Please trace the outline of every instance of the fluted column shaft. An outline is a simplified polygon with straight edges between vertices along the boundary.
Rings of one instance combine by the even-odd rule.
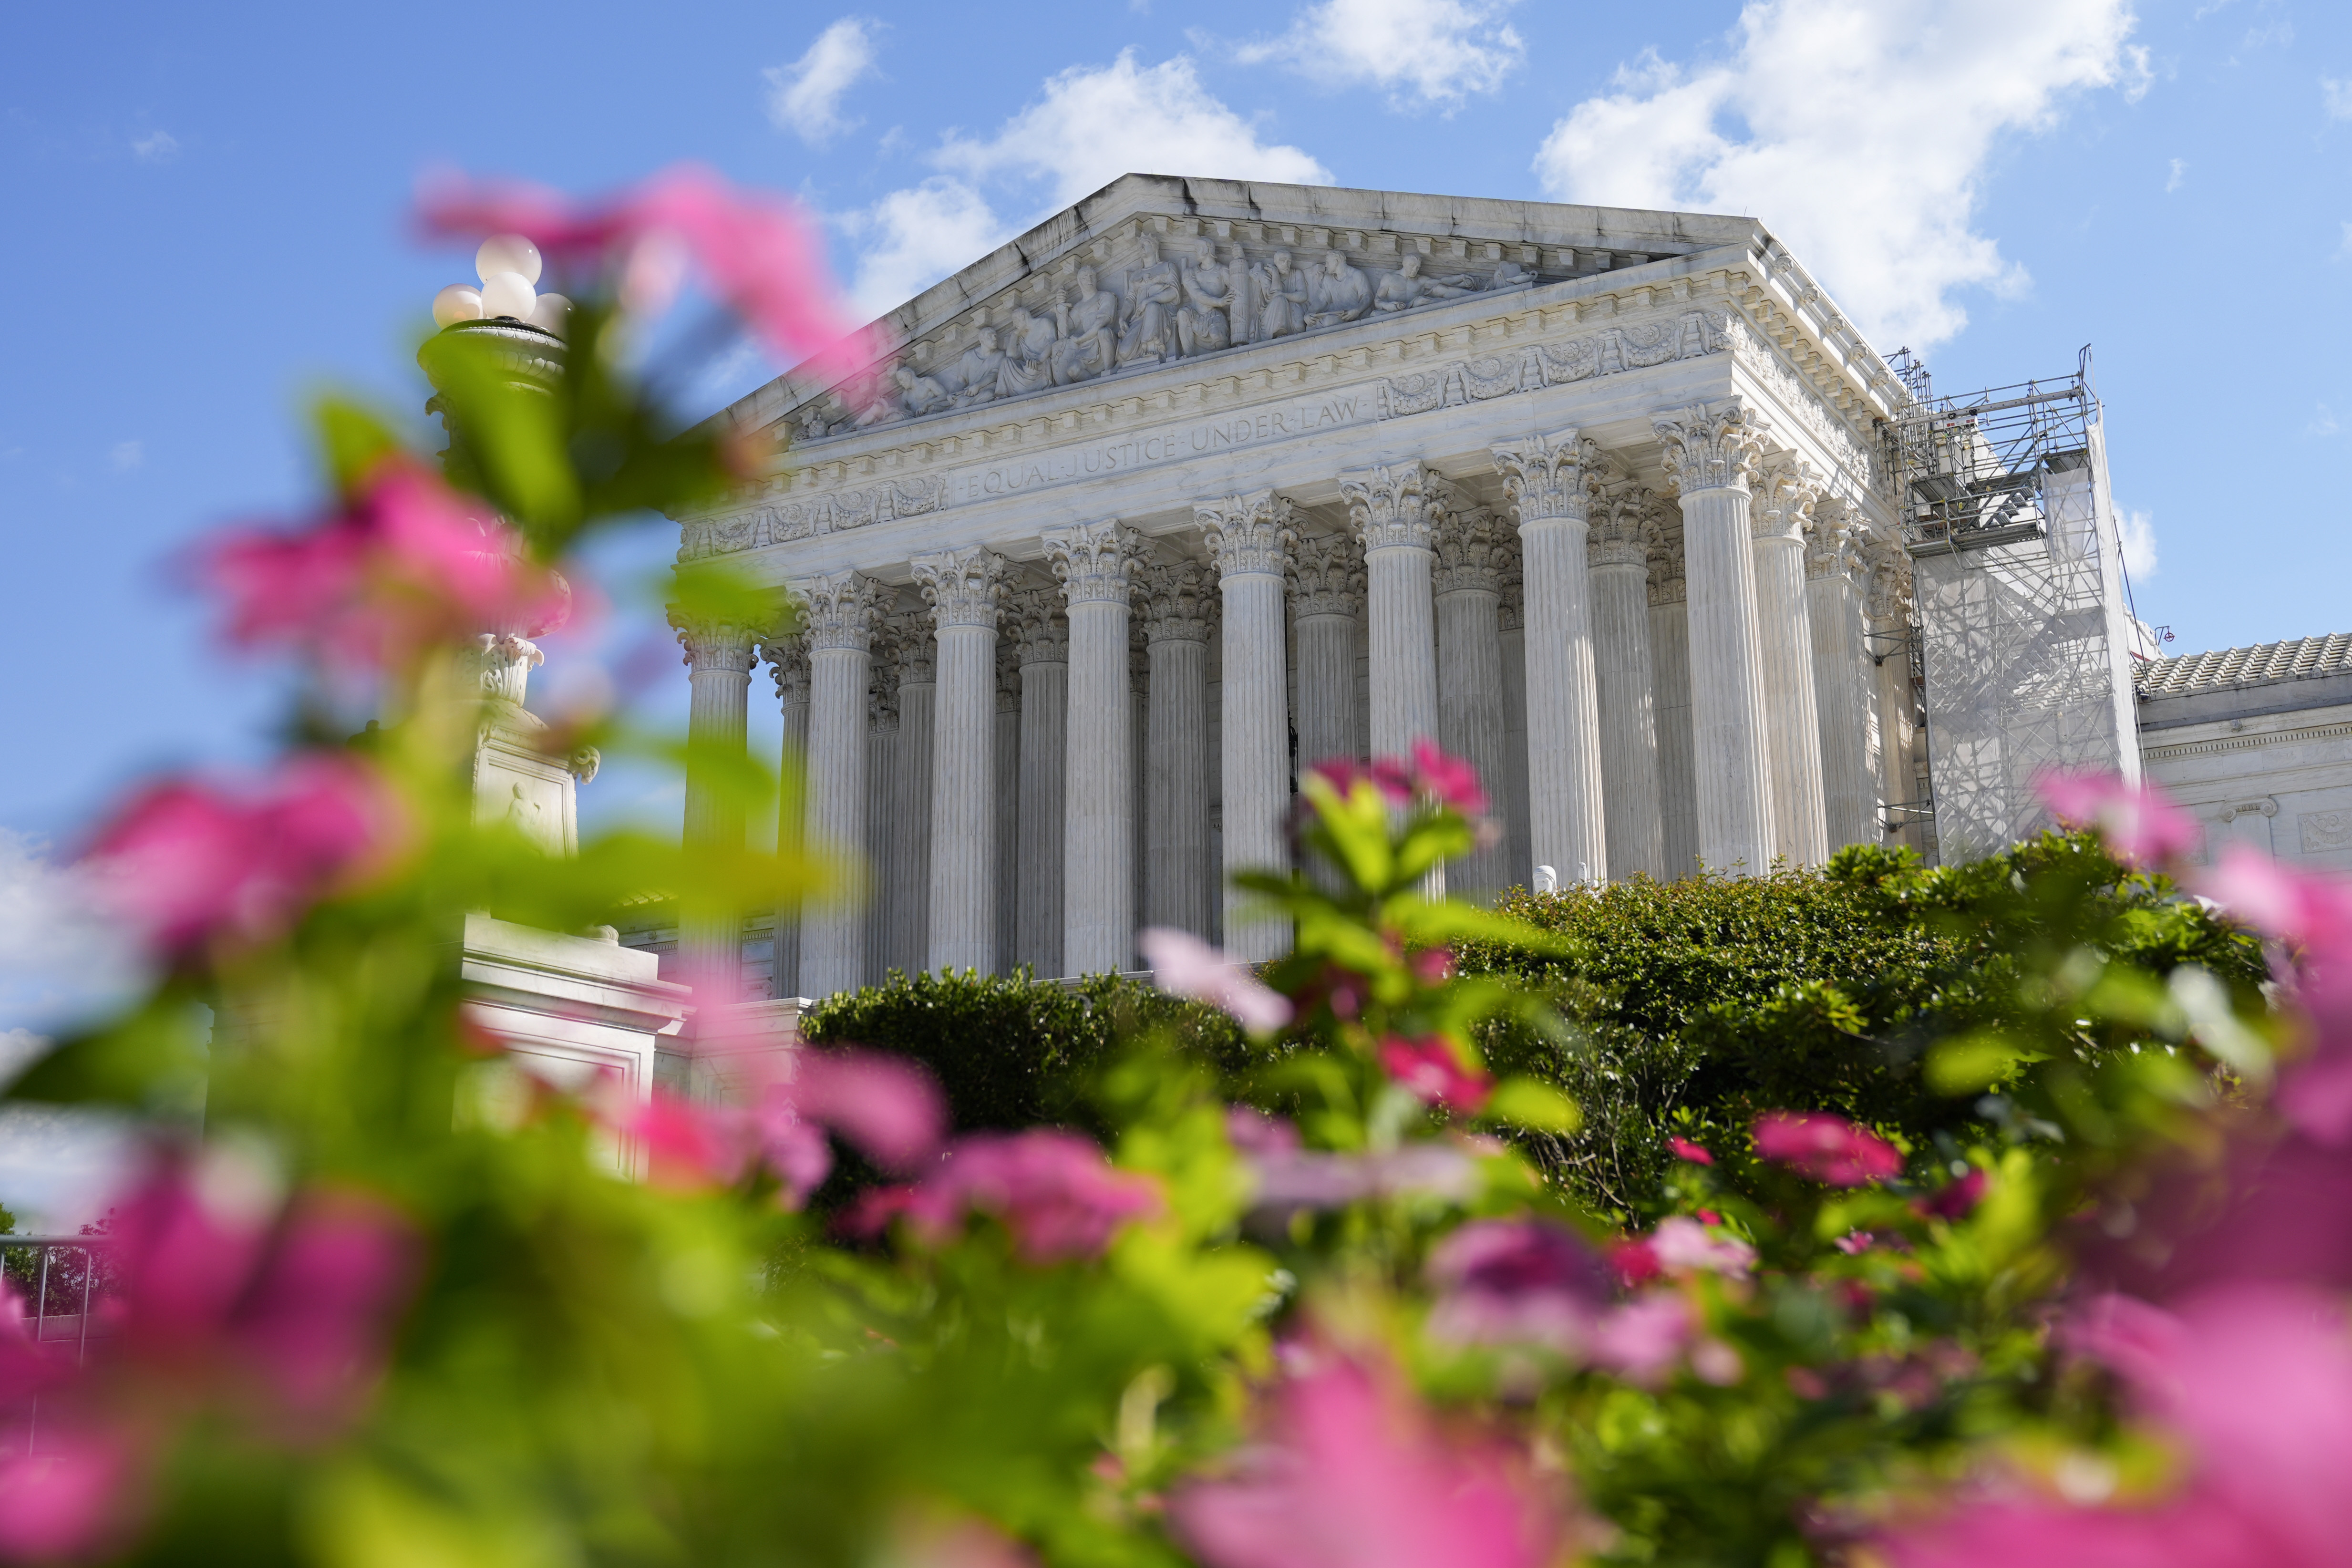
[[[1484,508],[1460,507],[1445,515],[1435,535],[1434,586],[1439,697],[1438,740],[1444,752],[1470,762],[1489,795],[1498,795],[1506,758],[1503,667],[1499,612],[1502,582],[1517,549],[1509,529]],[[1449,889],[1462,896],[1484,902],[1498,893],[1509,879],[1507,847],[1498,839],[1462,858],[1448,873]]]
[[[894,757],[891,888],[887,913],[889,932],[888,966],[911,974],[927,968],[932,837],[932,795],[937,724],[936,645],[928,634],[927,616],[915,616],[901,622],[899,641],[898,728]]]
[[[1298,763],[1304,767],[1332,760],[1360,760],[1366,744],[1357,731],[1357,633],[1365,580],[1362,554],[1353,540],[1344,535],[1327,535],[1299,540],[1288,572],[1297,651]]]
[[[996,854],[995,973],[1010,975],[1018,965],[1018,927],[1021,866],[1020,845],[1021,705],[1019,667],[1007,639],[1000,636],[994,751],[995,768]]]
[[[1889,550],[1874,563],[1868,605],[1871,618],[1881,812],[1880,842],[1918,848],[1920,837],[1909,812],[1891,809],[1915,805],[1918,793],[1912,752],[1916,706],[1910,678],[1912,629],[1906,605],[1907,592],[1899,557]],[[1895,832],[1885,831],[1889,821],[1895,826]]]
[[[1415,741],[1438,741],[1438,697],[1433,580],[1434,527],[1443,505],[1437,491],[1443,481],[1420,464],[1376,468],[1340,479],[1356,536],[1365,553],[1371,691],[1370,749],[1374,755],[1409,757]]]
[[[1498,638],[1505,716],[1505,760],[1498,784],[1490,787],[1503,830],[1504,885],[1533,887],[1528,795],[1527,688],[1523,600],[1517,568],[1507,578],[1498,605]]]
[[[1069,667],[1065,657],[1024,662],[1021,668],[1021,878],[1018,960],[1042,977],[1055,977],[1069,972],[1063,965],[1066,763]]]
[[[1126,969],[1133,941],[1132,714],[1129,669],[1130,576],[1136,550],[1130,531],[1114,521],[1058,531],[1045,536],[1048,555],[1065,587],[1069,636],[1063,963],[1069,975]]]
[[[1806,594],[1818,718],[1827,842],[1831,853],[1850,845],[1878,843],[1877,789],[1870,753],[1871,684],[1875,672],[1868,656],[1859,561],[1848,517],[1817,516],[1811,547],[1808,550]]]
[[[724,783],[730,759],[740,758],[746,743],[749,686],[756,633],[750,627],[679,619],[675,621],[690,674],[688,753],[682,837],[688,845],[740,850],[745,844],[746,822],[741,797]],[[740,984],[740,913],[694,912],[682,919],[679,941],[680,973],[693,984],[718,990],[704,1002],[737,1001]]]
[[[1215,598],[1202,569],[1190,563],[1150,570],[1144,578],[1143,626],[1150,663],[1148,683],[1145,921],[1208,937],[1213,921],[1209,822],[1207,652]]]
[[[1690,876],[1698,865],[1699,851],[1693,741],[1687,607],[1680,529],[1678,525],[1654,544],[1651,564],[1649,618],[1657,738],[1664,875],[1671,880]]]
[[[1819,866],[1828,856],[1821,742],[1805,579],[1806,521],[1818,487],[1802,465],[1781,454],[1766,460],[1760,489],[1752,500],[1751,521],[1773,798],[1773,841],[1777,854],[1797,866]]]
[[[1599,448],[1571,430],[1493,448],[1517,516],[1524,580],[1530,858],[1535,864],[1553,866],[1561,882],[1606,880],[1609,869],[1587,556],[1589,471],[1599,465]]]
[[[975,548],[916,557],[912,571],[932,609],[938,651],[932,787],[929,804],[931,842],[927,967],[933,970],[992,972],[995,958],[995,758],[997,645],[996,607],[1006,563],[992,552]]]
[[[1223,946],[1234,957],[1254,961],[1278,956],[1287,946],[1287,931],[1278,923],[1249,918],[1244,911],[1252,898],[1233,888],[1231,876],[1242,870],[1282,870],[1288,865],[1283,822],[1289,805],[1288,725],[1284,616],[1286,556],[1297,537],[1290,504],[1269,490],[1195,507],[1221,584],[1223,622],[1221,716]]]
[[[803,584],[810,668],[805,839],[814,851],[853,860],[864,853],[867,837],[870,650],[871,619],[877,591],[867,580],[847,572]],[[799,984],[804,994],[818,998],[862,984],[866,963],[866,921],[852,887],[848,895],[811,901],[803,909]]]
[[[1656,424],[1683,518],[1699,858],[1710,868],[1751,876],[1768,871],[1773,856],[1772,788],[1748,486],[1762,443],[1739,409],[1731,406],[1691,411]]]
[[[1608,863],[1613,877],[1664,876],[1662,798],[1659,791],[1653,661],[1648,626],[1647,543],[1633,498],[1612,498],[1610,517],[1590,542],[1588,562],[1592,596],[1597,699]]]
[[[776,847],[781,857],[800,851],[805,831],[807,773],[806,763],[810,717],[810,672],[804,638],[797,632],[789,637],[771,639],[764,650],[772,663],[782,718],[779,777],[785,783],[780,794]],[[796,896],[780,902],[773,915],[769,996],[779,999],[800,995],[801,900]],[[797,772],[803,786],[795,791],[790,784]]]

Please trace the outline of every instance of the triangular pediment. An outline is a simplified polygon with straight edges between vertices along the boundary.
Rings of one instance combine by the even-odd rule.
[[[1083,383],[1111,383],[1295,336],[1304,340],[1480,296],[1499,297],[1704,251],[1763,246],[1768,237],[1753,218],[1129,174],[977,260],[875,322],[876,361],[822,383],[788,374],[729,409],[735,423],[761,428],[781,422],[798,445],[882,426],[909,426]]]

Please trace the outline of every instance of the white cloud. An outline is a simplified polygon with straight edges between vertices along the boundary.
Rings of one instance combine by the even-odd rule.
[[[2143,581],[2155,575],[2158,570],[2158,559],[2152,516],[2148,511],[2128,508],[2121,510],[2118,523],[2121,550],[2127,574]]]
[[[2352,258],[2352,221],[2340,223],[2340,242],[2333,258],[2339,260]]]
[[[2339,423],[2330,405],[2324,402],[2316,405],[2314,416],[2305,426],[2306,434],[2322,437],[2331,437],[2338,433],[2340,427]]]
[[[2183,159],[2170,159],[2168,178],[2164,188],[2168,194],[2179,189],[2184,182],[2187,164]]]
[[[871,206],[835,218],[860,250],[853,296],[877,313],[897,305],[1011,237],[1024,223],[1084,197],[1128,172],[1327,184],[1333,176],[1320,162],[1297,146],[1262,142],[1257,125],[1205,90],[1184,55],[1145,68],[1129,49],[1106,67],[1072,67],[1045,80],[1040,95],[984,140],[950,133],[929,159],[942,174],[886,195]],[[1019,223],[999,216],[1000,203],[1024,216]]]
[[[769,68],[762,73],[770,87],[768,111],[772,123],[793,132],[811,145],[822,145],[858,122],[841,118],[840,102],[850,88],[875,71],[877,25],[858,17],[845,17],[833,23],[793,65]]]
[[[2324,78],[2320,79],[2325,112],[2330,120],[2352,120],[2352,83]]]
[[[1611,93],[1585,100],[1555,125],[1534,162],[1547,190],[1562,199],[1612,205],[1685,206],[1756,216],[1790,246],[1875,341],[1921,349],[1954,336],[1968,320],[1953,295],[1962,288],[2022,289],[2026,275],[1972,227],[1994,142],[2007,132],[2043,131],[2057,122],[2064,97],[2086,89],[2118,86],[2130,97],[2147,89],[2146,54],[2125,44],[2135,19],[2124,0],[1750,0],[1731,37],[1728,58],[1687,68],[1649,53],[1619,72]]]
[[[1327,0],[1302,12],[1280,38],[1244,46],[1236,53],[1243,62],[1277,61],[1331,85],[1371,84],[1387,90],[1397,100],[1454,104],[1470,93],[1494,91],[1525,57],[1525,46],[1516,31],[1499,18],[1516,0]]]
[[[79,874],[53,863],[42,840],[0,827],[0,1024],[13,1028],[47,1026],[114,998],[139,978],[140,960],[117,922],[110,919]]]
[[[169,132],[158,130],[131,142],[131,151],[140,161],[153,163],[166,163],[175,158],[180,150],[180,143]]]
[[[143,442],[136,439],[116,442],[110,450],[110,460],[113,468],[120,471],[129,471],[141,468],[144,462]]]

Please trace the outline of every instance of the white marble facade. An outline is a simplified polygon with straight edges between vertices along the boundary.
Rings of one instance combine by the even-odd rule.
[[[880,323],[887,360],[829,385],[782,377],[719,416],[790,440],[766,480],[682,524],[682,560],[725,556],[794,602],[795,629],[684,627],[701,733],[740,736],[754,652],[775,667],[789,746],[806,748],[808,838],[865,852],[877,883],[869,904],[781,912],[774,994],[810,995],[938,964],[1068,974],[1129,966],[1139,923],[1185,925],[1253,958],[1279,951],[1281,932],[1238,919],[1225,873],[1286,862],[1286,820],[1298,768],[1332,754],[1397,753],[1424,737],[1474,759],[1494,795],[1503,841],[1450,871],[1453,891],[1485,898],[1550,868],[1561,882],[1818,862],[1844,843],[1886,841],[1889,806],[1921,795],[1908,637],[1910,583],[1876,430],[1905,401],[1902,384],[1766,229],[1751,219],[1129,175],[931,289]],[[740,834],[689,800],[694,832]]]

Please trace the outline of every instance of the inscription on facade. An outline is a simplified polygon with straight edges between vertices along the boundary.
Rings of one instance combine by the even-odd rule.
[[[1375,420],[1383,414],[1376,387],[1366,387],[1190,423],[1175,422],[1108,441],[1059,448],[1029,457],[953,469],[947,476],[946,495],[950,503],[968,503],[1070,481],[1109,476]]]

